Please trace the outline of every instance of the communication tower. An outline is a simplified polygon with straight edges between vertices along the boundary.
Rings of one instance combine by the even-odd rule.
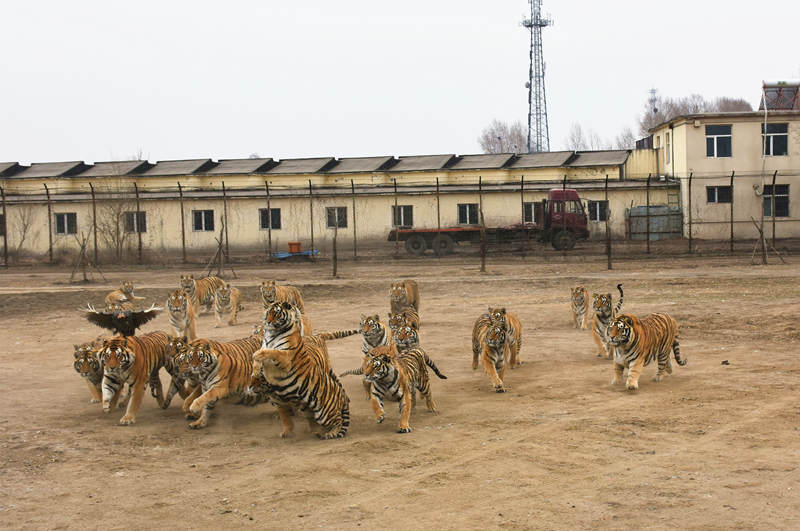
[[[528,133],[527,144],[528,152],[549,152],[549,130],[547,114],[545,83],[545,64],[543,59],[542,40],[542,28],[552,25],[552,20],[548,18],[543,18],[541,14],[541,0],[529,0],[531,11],[530,18],[524,18],[521,25],[530,31],[530,56],[529,79],[527,83],[529,108],[528,119]]]

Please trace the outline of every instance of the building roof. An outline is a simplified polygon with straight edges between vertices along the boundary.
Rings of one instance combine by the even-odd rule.
[[[84,162],[78,161],[71,161],[67,162],[33,163],[20,172],[14,175],[15,178],[28,178],[57,177],[71,175],[79,172],[88,167]]]
[[[455,154],[443,154],[441,155],[402,156],[398,158],[396,164],[391,167],[391,171],[407,171],[405,172],[415,171],[436,170],[443,169],[455,158]]]
[[[610,150],[606,151],[583,151],[574,153],[577,156],[566,165],[573,167],[604,166],[610,166],[621,165],[625,163],[629,155],[629,151],[625,150]]]
[[[137,160],[132,161],[119,161],[97,162],[84,171],[80,173],[80,177],[91,177],[122,176],[134,173],[140,173],[154,166],[147,161]]]
[[[544,152],[524,154],[518,155],[512,163],[507,167],[516,169],[525,168],[560,167],[566,165],[567,161],[574,155],[574,151],[561,151],[559,152]]]
[[[236,159],[220,160],[216,166],[207,170],[206,173],[215,175],[226,174],[241,174],[260,173],[268,169],[277,164],[272,158],[249,158],[247,159]]]
[[[324,157],[320,158],[283,159],[274,167],[265,172],[269,174],[304,174],[315,173],[332,164],[336,160],[332,157]]]
[[[190,160],[183,160],[161,161],[157,162],[153,167],[141,174],[147,176],[159,175],[159,176],[182,175],[188,175],[211,167],[214,163],[209,159],[194,159]]]
[[[394,158],[391,156],[382,156],[380,157],[371,157],[349,158],[337,159],[337,164],[325,170],[328,173],[348,173],[371,172],[383,170],[392,165]]]
[[[676,116],[653,127],[648,130],[651,133],[670,124],[676,124],[683,121],[706,120],[714,120],[723,119],[730,120],[747,118],[748,119],[758,119],[763,120],[764,116],[763,110],[759,111],[721,112],[714,112],[686,114]],[[768,117],[784,117],[800,119],[800,110],[768,110]]]
[[[461,170],[484,169],[498,169],[504,167],[515,155],[508,153],[502,154],[487,154],[465,155],[458,157],[456,161],[451,164],[448,169]]]
[[[6,174],[10,175],[21,169],[21,168],[18,162],[0,162],[0,176]]]

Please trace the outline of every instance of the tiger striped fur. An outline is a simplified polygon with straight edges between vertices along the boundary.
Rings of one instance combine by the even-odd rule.
[[[416,310],[411,307],[406,307],[402,311],[395,313],[389,313],[387,324],[394,334],[398,328],[407,324],[414,324],[418,331],[420,323],[419,316]]]
[[[413,280],[403,280],[393,282],[390,289],[390,305],[392,313],[398,313],[409,306],[419,313],[419,307],[420,301],[418,284]]]
[[[125,415],[118,421],[122,425],[135,424],[137,411],[142,401],[145,385],[149,382],[160,407],[163,403],[163,392],[158,375],[159,369],[165,364],[165,350],[171,337],[165,332],[158,331],[137,336],[115,337],[104,341],[101,353],[104,369],[102,384],[102,400],[103,410],[107,413],[114,408],[119,398],[122,387],[126,382],[131,385],[132,393]]]
[[[174,335],[178,337],[186,336],[187,340],[192,340],[197,337],[196,326],[196,319],[194,307],[190,300],[188,294],[180,288],[173,291],[168,298],[166,305],[168,310],[170,325]]]
[[[317,436],[323,439],[344,437],[350,424],[349,399],[331,367],[325,340],[319,336],[302,336],[298,310],[293,312],[291,304],[283,303],[279,305],[273,304],[267,312],[266,323],[268,327],[274,324],[274,317],[282,313],[291,316],[289,328],[271,336],[269,348],[262,348],[253,355],[253,386],[261,385],[264,380],[269,391],[270,399],[277,408],[283,427],[281,437],[288,437],[293,430],[292,412],[296,410],[305,414],[312,429],[317,425],[326,430]],[[277,306],[282,306],[283,312],[272,311]]]
[[[102,348],[103,342],[107,337],[101,335],[89,342],[78,345],[74,344],[74,368],[79,375],[86,380],[91,396],[90,403],[99,403],[102,398],[102,392],[101,388],[103,373],[103,367],[98,352]]]
[[[616,286],[620,293],[620,297],[615,307],[612,308],[612,297],[610,293],[602,294],[593,293],[593,301],[592,306],[593,310],[592,327],[592,332],[594,341],[597,347],[597,357],[604,357],[608,359],[612,359],[612,348],[608,342],[607,331],[608,326],[611,320],[613,320],[622,307],[624,296],[621,283]]]
[[[642,319],[630,314],[620,314],[609,323],[608,332],[609,341],[614,348],[614,375],[611,383],[614,385],[620,382],[625,368],[629,369],[626,384],[627,390],[637,390],[639,378],[644,367],[656,358],[658,362],[658,372],[652,381],[659,382],[673,371],[670,359],[671,350],[678,365],[685,366],[688,360],[681,358],[678,337],[678,325],[674,318],[665,313],[654,313]]]
[[[590,316],[589,307],[589,294],[587,289],[584,286],[581,285],[571,288],[571,308],[574,328],[585,329],[587,328]]]
[[[419,348],[419,337],[417,327],[414,323],[409,323],[399,327],[393,336],[393,341],[396,345],[398,351],[402,352],[408,350]]]
[[[473,357],[472,366],[473,370],[478,368],[479,361],[490,378],[496,392],[505,392],[503,381],[506,360],[512,370],[522,362],[518,359],[522,341],[522,330],[521,323],[515,315],[507,312],[505,308],[500,307],[496,308],[489,307],[489,312],[480,316],[474,324],[472,336],[473,348]]]
[[[209,276],[195,280],[192,274],[187,275],[181,275],[180,287],[186,292],[194,308],[195,315],[199,315],[200,311],[200,306],[203,305],[207,311],[212,311],[214,304],[216,290],[225,283],[221,278],[214,276]]]
[[[145,297],[134,296],[134,284],[130,281],[124,281],[118,289],[108,293],[104,300],[106,306],[108,306],[125,302],[130,302],[136,300],[144,300]]]
[[[262,302],[265,309],[269,308],[272,303],[279,302],[288,302],[298,308],[299,312],[305,315],[304,305],[301,293],[298,288],[291,286],[278,286],[274,280],[270,280],[261,283],[260,290]]]
[[[221,326],[222,319],[224,314],[229,314],[228,325],[232,326],[237,324],[237,316],[239,311],[243,309],[241,302],[241,292],[238,288],[230,286],[230,283],[225,283],[225,285],[216,289],[215,296],[215,327]]]
[[[164,409],[168,408],[174,396],[178,394],[185,400],[200,384],[198,380],[192,377],[187,371],[181,372],[180,364],[182,359],[180,357],[188,347],[190,340],[185,336],[171,338],[165,350],[165,362],[164,367],[171,377],[171,382],[161,407]],[[188,404],[183,413],[188,414]]]

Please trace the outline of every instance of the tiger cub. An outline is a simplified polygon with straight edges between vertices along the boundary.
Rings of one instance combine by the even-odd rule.
[[[413,323],[409,323],[400,327],[399,327],[393,336],[393,341],[396,345],[398,350],[401,352],[408,350],[420,348],[418,331],[417,326]]]
[[[130,384],[132,392],[125,415],[119,421],[120,425],[130,425],[135,423],[136,413],[142,401],[145,385],[149,383],[160,407],[163,403],[163,392],[158,375],[159,370],[165,363],[165,350],[171,338],[167,333],[159,331],[146,334],[126,337],[119,336],[104,341],[100,354],[104,368],[102,384],[102,403],[104,412],[108,413],[114,408],[119,398],[121,389],[126,382]]]
[[[102,398],[101,386],[103,373],[103,369],[98,352],[102,346],[105,336],[99,336],[93,340],[79,345],[74,345],[74,367],[77,373],[82,377],[86,379],[88,387],[92,397],[89,403],[99,403]]]
[[[278,286],[273,279],[260,284],[260,289],[261,297],[264,308],[268,309],[270,305],[276,302],[288,302],[297,307],[301,314],[305,314],[303,300],[300,292],[297,287],[289,286]]]
[[[416,389],[424,397],[429,411],[436,413],[436,406],[432,396],[427,368],[430,367],[439,378],[446,379],[423,349],[414,349],[398,352],[394,343],[372,349],[363,359],[361,372],[371,385],[371,405],[378,423],[382,423],[385,418],[383,403],[385,399],[400,402],[400,420],[398,433],[408,433],[412,431],[409,422]]]
[[[414,324],[418,330],[419,328],[420,322],[418,313],[411,307],[406,307],[401,312],[393,313],[389,313],[387,324],[394,334],[398,328],[407,324]]]
[[[610,321],[607,332],[609,341],[614,348],[614,373],[611,385],[620,383],[625,368],[629,368],[625,387],[629,390],[637,390],[639,377],[644,367],[656,358],[658,362],[658,371],[653,380],[659,382],[673,371],[669,355],[671,350],[678,365],[684,366],[687,362],[687,358],[681,358],[678,337],[678,324],[669,314],[657,313],[641,319],[631,314],[621,314]]]
[[[509,366],[513,369],[522,362],[518,359],[522,341],[522,328],[521,323],[515,315],[507,312],[505,308],[490,308],[488,314],[482,314],[474,323],[472,336],[473,348],[473,357],[472,366],[473,370],[477,369],[479,360],[492,381],[494,390],[499,393],[505,392],[503,381],[506,359],[508,359]]]
[[[586,329],[587,327],[590,315],[589,312],[589,294],[587,289],[581,285],[571,288],[571,308],[574,328]]]
[[[409,306],[419,313],[419,307],[420,301],[418,284],[413,280],[402,280],[393,282],[390,289],[390,304],[392,313],[398,313]]]
[[[620,293],[620,297],[615,307],[612,310],[612,297],[610,293],[602,294],[593,293],[593,309],[592,328],[593,338],[597,348],[597,356],[612,359],[612,349],[608,342],[606,331],[611,320],[613,320],[622,307],[624,296],[621,283],[616,286]]]
[[[106,306],[137,300],[144,300],[145,297],[134,296],[134,284],[130,281],[124,281],[118,289],[108,293],[104,300]]]
[[[280,312],[275,311],[279,305],[290,317],[287,329],[273,336],[271,348],[262,348],[253,354],[252,385],[267,385],[270,399],[276,406],[283,425],[281,437],[288,437],[293,430],[292,411],[299,411],[306,415],[310,427],[321,426],[324,430],[318,437],[324,439],[344,437],[350,424],[349,398],[331,367],[325,339],[321,336],[303,336],[300,329],[299,310],[291,311],[291,305],[287,303],[270,306],[267,314],[266,323],[268,327],[274,325],[274,319]]]
[[[200,305],[203,305],[207,311],[212,311],[215,300],[215,291],[226,283],[221,278],[214,276],[209,276],[195,280],[193,274],[188,275],[181,275],[180,287],[186,292],[194,308],[195,315],[199,315],[200,311]]]
[[[224,286],[217,288],[215,296],[215,316],[216,320],[215,327],[221,326],[222,318],[223,314],[227,313],[231,316],[228,321],[229,326],[236,325],[238,312],[243,309],[241,302],[241,291],[237,288],[230,285],[231,284],[226,282]]]
[[[169,314],[170,327],[176,337],[186,336],[187,339],[191,341],[197,337],[194,307],[185,291],[179,288],[171,293],[166,304]]]

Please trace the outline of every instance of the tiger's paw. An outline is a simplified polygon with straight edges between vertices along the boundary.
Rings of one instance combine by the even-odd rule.
[[[202,411],[202,407],[198,405],[195,400],[195,402],[193,402],[189,408],[189,412],[196,418],[199,417]]]
[[[289,438],[293,436],[293,433],[290,431],[284,431],[280,433],[280,438],[284,439]]]
[[[105,404],[103,406],[103,412],[106,413],[110,413],[111,411],[111,409],[109,405]]]
[[[634,391],[638,390],[638,383],[631,382],[627,382],[626,385],[627,390]]]
[[[92,404],[96,403],[100,403],[100,400],[95,398],[93,398],[89,400],[89,403]]]
[[[477,370],[478,366],[477,362],[473,362],[472,367],[473,370]]]
[[[189,429],[200,429],[205,427],[206,426],[206,422],[205,422],[201,419],[199,419],[194,422],[191,422],[188,426]]]
[[[119,422],[120,425],[131,425],[135,424],[135,417],[131,415],[126,415],[121,418]]]
[[[400,427],[397,431],[397,433],[409,433],[412,431],[410,427]]]
[[[190,412],[185,412],[185,419],[189,420],[193,420],[198,418],[198,415],[196,415]]]
[[[498,385],[495,385],[494,387],[494,391],[497,393],[505,393],[506,391],[506,390],[502,384]]]
[[[664,376],[660,374],[656,374],[656,375],[652,380],[653,382],[660,383],[664,378]]]
[[[380,424],[385,420],[385,414],[381,414],[380,416],[376,418],[377,423]]]

